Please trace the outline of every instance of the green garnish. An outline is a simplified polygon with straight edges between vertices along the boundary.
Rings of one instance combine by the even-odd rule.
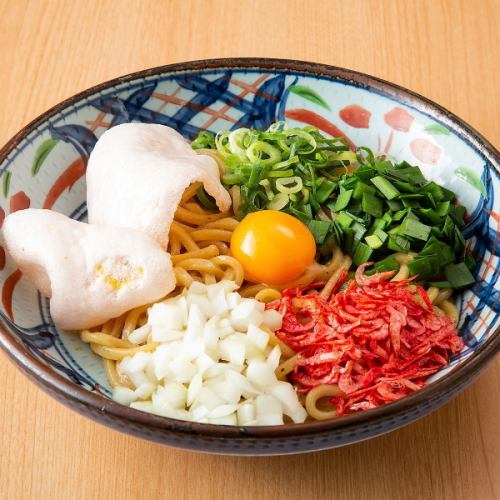
[[[397,261],[387,255],[393,252],[413,252],[417,255],[408,265],[410,274],[432,280],[438,286],[464,287],[474,281],[470,271],[476,262],[465,253],[465,242],[460,230],[464,225],[465,208],[457,203],[453,192],[431,181],[427,181],[419,168],[405,161],[396,163],[386,158],[376,156],[366,146],[350,152],[346,138],[326,138],[315,128],[310,126],[287,129],[285,122],[277,122],[264,132],[243,128],[232,131],[223,131],[215,135],[202,131],[192,143],[194,149],[216,149],[226,166],[221,179],[226,186],[239,186],[241,195],[240,218],[251,212],[266,209],[280,210],[295,216],[308,226],[318,246],[318,260],[328,261],[334,242],[352,257],[355,266],[370,260],[375,261],[374,269],[379,271],[400,269]],[[201,203],[208,208],[213,208],[212,200],[199,192],[198,197]]]

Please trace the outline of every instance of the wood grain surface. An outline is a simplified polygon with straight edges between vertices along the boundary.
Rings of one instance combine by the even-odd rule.
[[[181,0],[162,1],[88,0],[0,0],[0,144],[5,142],[26,123],[57,102],[104,80],[149,67],[193,59],[232,56],[264,56],[311,60],[360,70],[403,85],[436,101],[465,119],[498,147],[500,134],[499,105],[499,0],[433,0],[263,1]],[[29,382],[0,353],[0,499],[159,499],[282,499],[500,499],[500,358],[495,361],[475,384],[442,409],[412,425],[382,437],[350,447],[301,456],[265,458],[238,458],[203,455],[166,448],[119,434],[83,418],[55,402]]]

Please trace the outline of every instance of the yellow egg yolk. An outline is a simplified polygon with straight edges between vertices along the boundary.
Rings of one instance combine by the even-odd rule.
[[[248,215],[239,223],[232,235],[230,246],[232,255],[242,264],[247,278],[253,281],[276,285],[284,284],[297,278],[313,263],[316,251],[315,241],[309,229],[299,220],[288,214],[273,210],[262,210]]]

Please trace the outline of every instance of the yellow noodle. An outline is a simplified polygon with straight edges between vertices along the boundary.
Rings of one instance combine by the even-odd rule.
[[[97,344],[91,342],[90,346],[93,351],[97,354],[103,358],[116,361],[120,361],[128,356],[132,356],[139,352],[149,352],[154,351],[159,344],[157,343],[150,343],[135,347],[129,348],[124,348],[110,347]]]
[[[191,276],[187,270],[180,267],[174,267],[174,272],[176,279],[177,284],[183,287],[184,288],[189,288],[193,281],[193,277]]]
[[[196,191],[203,185],[201,182],[196,182],[192,184],[184,191],[180,204],[184,204],[196,195]]]
[[[391,281],[400,281],[408,278],[409,276],[409,269],[406,263],[402,263],[398,272],[392,277]]]
[[[262,290],[266,289],[269,287],[267,285],[262,283],[257,283],[259,284],[250,284],[243,287],[239,292],[241,296],[246,298],[253,297]]]
[[[188,232],[174,221],[171,226],[171,234],[177,236],[186,250],[190,252],[201,249],[194,241],[190,236]]]
[[[294,355],[294,356],[281,363],[276,370],[276,375],[279,380],[285,380],[287,375],[293,371],[297,362],[299,357],[298,355]]]
[[[116,364],[113,360],[103,359],[104,366],[107,379],[112,387],[115,387],[124,385],[122,380],[116,369]]]
[[[189,210],[195,213],[204,214],[206,214],[205,210],[198,204],[195,202],[187,202],[182,205],[185,209]]]
[[[416,253],[412,252],[408,252],[410,253],[396,253],[392,255],[400,265],[403,264],[407,264],[411,263],[411,262],[416,255]]]
[[[239,186],[233,185],[229,190],[230,195],[232,199],[232,205],[234,214],[238,217],[240,216],[241,200],[241,194]]]
[[[178,263],[188,259],[196,258],[203,259],[209,259],[218,255],[219,255],[219,250],[216,245],[210,245],[201,249],[172,256],[172,261],[174,265],[178,264]]]
[[[239,223],[236,219],[231,217],[225,218],[220,220],[208,223],[203,226],[203,229],[221,229],[230,231],[234,231]]]
[[[231,231],[220,229],[200,229],[192,232],[190,236],[195,242],[207,240],[217,240],[225,242],[231,242],[232,233]]]
[[[114,322],[116,320],[112,319],[109,319],[102,327],[102,332],[110,335],[113,330]]]
[[[124,324],[123,329],[122,337],[126,338],[139,326],[138,323],[139,318],[147,311],[149,305],[144,305],[136,308],[131,311],[126,315]]]
[[[262,302],[267,303],[276,300],[281,299],[282,295],[279,291],[273,288],[264,288],[256,293],[255,295],[255,299]]]
[[[209,261],[218,266],[227,267],[233,268],[234,276],[234,280],[237,284],[239,288],[242,284],[245,276],[243,267],[239,261],[233,257],[226,255],[220,255],[213,258]]]
[[[344,395],[337,385],[327,385],[323,384],[312,389],[307,395],[305,399],[305,405],[307,413],[313,418],[317,420],[324,420],[332,418],[336,416],[336,412],[334,409],[326,411],[319,408],[318,404],[321,399],[327,397],[338,397]]]
[[[91,332],[87,330],[83,330],[80,335],[81,339],[86,343],[91,343],[109,347],[123,348],[127,348],[134,347],[134,344],[124,339],[119,338],[100,332]]]
[[[181,252],[181,242],[178,236],[174,235],[172,235],[169,239],[169,252],[172,256],[179,255]]]
[[[448,300],[451,296],[453,292],[453,290],[451,289],[442,289],[439,293],[439,294],[435,301],[436,305],[440,306],[440,305],[443,301]]]
[[[444,300],[444,301],[440,303],[439,307],[444,313],[447,316],[453,321],[456,326],[457,322],[458,324],[459,314],[457,307],[452,302],[448,300]]]
[[[206,241],[200,241],[198,245],[201,248],[205,248],[209,246],[215,245],[218,249],[220,255],[227,255],[229,252],[229,247],[227,243],[220,241],[213,240],[208,240]]]
[[[212,274],[205,273],[203,276],[204,283],[207,285],[209,285],[217,283],[217,281],[216,277]]]
[[[175,213],[175,220],[186,223],[190,224],[195,225],[205,224],[217,220],[221,219],[226,218],[228,214],[224,213],[202,214],[194,213],[186,209],[179,205]]]
[[[215,257],[210,260],[196,258],[186,259],[180,262],[176,266],[176,268],[182,268],[188,271],[196,271],[201,274],[205,273],[213,275],[220,279],[222,279],[224,273],[216,264],[215,260],[219,257]]]
[[[339,268],[343,263],[344,255],[339,247],[335,246],[331,260],[325,265],[323,270],[318,274],[317,279],[321,281],[329,279]]]
[[[349,269],[352,263],[352,258],[345,256],[341,265],[331,276],[324,287],[320,293],[320,296],[325,300],[329,298],[340,277],[343,273]]]
[[[435,287],[429,287],[426,292],[427,292],[427,294],[431,303],[434,304],[439,294],[439,289]]]
[[[179,221],[174,219],[173,223],[175,227],[179,227],[183,229],[188,233],[190,233],[196,229],[197,229],[197,225],[196,227],[190,226],[192,225],[185,224]]]
[[[277,345],[280,347],[281,353],[281,358],[284,360],[294,357],[297,354],[290,347],[278,338],[274,332],[265,325],[261,325],[260,328],[265,330],[270,336],[269,340],[269,344],[273,347]]]

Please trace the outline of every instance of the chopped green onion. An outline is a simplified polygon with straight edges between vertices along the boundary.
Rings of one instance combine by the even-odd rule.
[[[277,193],[279,194],[275,195],[273,199],[267,203],[267,208],[271,210],[281,210],[287,205],[289,201],[289,197],[287,194],[283,193]]]
[[[476,281],[464,262],[456,264],[450,264],[445,267],[445,275],[447,280],[453,288],[462,288],[473,284]]]
[[[391,200],[401,194],[400,193],[391,182],[387,179],[381,176],[376,176],[371,179],[371,181],[376,187],[385,197],[387,200]]]
[[[348,190],[340,193],[337,199],[333,208],[333,211],[338,212],[339,212],[345,208],[346,208],[350,201],[353,193],[353,190]]]
[[[364,191],[362,198],[362,210],[366,213],[375,217],[382,217],[383,213],[383,204],[381,199],[368,192]]]
[[[366,193],[373,195],[375,194],[375,188],[369,185],[362,182],[357,182],[354,189],[353,196],[354,199],[362,199],[363,195]]]
[[[361,242],[360,241],[357,245],[353,255],[353,263],[358,266],[368,261],[373,251],[369,246]]]
[[[397,252],[409,253],[410,248],[410,241],[407,239],[397,235],[391,234],[390,233],[388,243],[388,248]]]
[[[279,192],[287,194],[292,194],[297,193],[303,189],[303,183],[301,178],[297,176],[287,178],[280,178],[276,180],[276,188]]]
[[[369,246],[369,247],[373,249],[377,249],[381,247],[383,243],[383,242],[378,236],[374,235],[368,235],[370,236],[365,236],[365,240]]]
[[[377,262],[374,264],[374,268],[379,272],[391,271],[392,270],[398,271],[400,267],[399,263],[397,261],[394,257],[389,257]]]
[[[339,224],[344,228],[350,227],[354,220],[347,212],[340,212],[335,220],[338,224]]]
[[[308,223],[308,227],[312,234],[317,244],[319,245],[323,243],[331,228],[332,224],[331,222],[319,220],[312,220]]]
[[[415,238],[420,240],[427,241],[429,237],[430,231],[430,227],[414,219],[407,216],[402,223],[400,227],[401,229],[401,234],[405,236]]]

